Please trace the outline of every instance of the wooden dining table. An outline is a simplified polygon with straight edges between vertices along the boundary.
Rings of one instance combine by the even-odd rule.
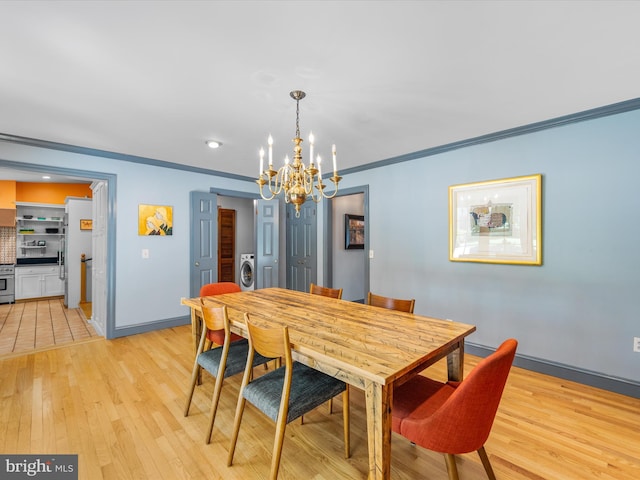
[[[246,311],[254,322],[270,325],[288,325],[294,359],[365,391],[369,460],[368,480],[385,480],[390,479],[393,389],[436,362],[446,357],[449,380],[463,380],[464,338],[475,331],[475,326],[456,322],[390,310],[348,301],[279,288],[268,288],[206,297],[212,303],[227,306],[233,332],[247,336],[243,315]],[[196,348],[200,327],[200,297],[188,299],[183,297],[181,303],[191,308],[192,330]]]

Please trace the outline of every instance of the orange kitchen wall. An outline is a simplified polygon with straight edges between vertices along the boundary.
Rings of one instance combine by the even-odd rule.
[[[16,193],[16,181],[12,180],[0,180],[0,208],[11,209],[15,209]]]
[[[16,182],[16,190],[15,201],[20,202],[24,202],[54,204],[64,204],[67,196],[86,198],[92,198],[92,192],[89,184],[43,183]]]

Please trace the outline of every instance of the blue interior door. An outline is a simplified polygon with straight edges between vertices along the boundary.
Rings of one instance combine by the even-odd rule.
[[[275,201],[255,200],[256,240],[255,259],[255,285],[256,289],[273,287],[279,286],[279,202]]]
[[[291,204],[287,204],[286,233],[287,270],[286,285],[288,289],[307,292],[311,283],[317,283],[317,264],[318,260],[317,249],[317,205],[312,202],[306,202],[301,206],[300,217],[295,216],[295,207]]]
[[[191,206],[191,246],[190,259],[191,263],[190,270],[190,297],[198,297],[201,286],[208,283],[216,282],[218,277],[217,242],[218,237],[217,210],[217,194],[205,192],[191,192],[190,200]]]

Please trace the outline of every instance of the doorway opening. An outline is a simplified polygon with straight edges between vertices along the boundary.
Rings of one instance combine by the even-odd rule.
[[[116,210],[116,175],[112,174],[74,169],[1,160],[0,165],[6,170],[14,170],[18,173],[22,172],[42,174],[55,174],[62,182],[66,176],[72,181],[82,180],[92,184],[92,190],[95,186],[93,199],[100,213],[100,221],[94,221],[92,234],[93,242],[93,264],[96,280],[93,286],[92,317],[99,318],[97,328],[108,339],[116,337],[115,320],[115,248],[116,240],[114,235],[116,224],[115,214]],[[98,249],[101,263],[97,264],[96,251]]]
[[[218,243],[217,247],[218,257],[218,281],[230,281],[241,285],[242,275],[241,267],[242,262],[241,255],[254,253],[255,243],[254,210],[253,199],[245,197],[217,194],[218,218]]]
[[[208,192],[191,191],[191,212],[192,220],[190,232],[190,295],[196,297],[204,284],[216,282],[219,278],[220,262],[220,239],[218,213],[219,209],[235,210],[234,250],[232,254],[226,253],[222,257],[230,258],[233,263],[233,282],[241,285],[241,254],[255,253],[256,245],[255,201],[259,199],[258,194],[229,190],[223,190],[211,188]]]
[[[370,262],[369,190],[368,185],[341,190],[334,198],[327,202],[324,215],[324,232],[323,241],[326,253],[323,266],[324,274],[327,283],[335,288],[343,288],[343,299],[363,303],[370,286],[369,280]],[[363,215],[365,224],[363,249],[346,249],[345,244],[344,215]]]

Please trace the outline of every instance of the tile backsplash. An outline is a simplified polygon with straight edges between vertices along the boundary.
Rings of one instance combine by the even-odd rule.
[[[0,227],[0,264],[12,264],[16,262],[16,227]]]

